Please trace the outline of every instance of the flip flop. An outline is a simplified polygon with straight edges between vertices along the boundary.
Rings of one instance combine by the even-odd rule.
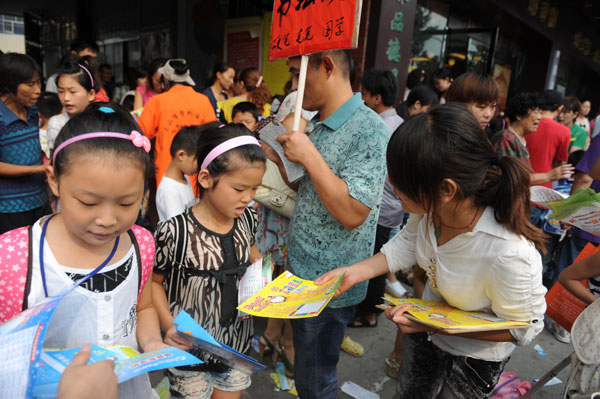
[[[353,320],[350,321],[347,325],[348,327],[355,328],[373,328],[377,326],[377,317],[372,325],[364,316],[363,314],[357,313]],[[360,322],[360,325],[355,324]]]

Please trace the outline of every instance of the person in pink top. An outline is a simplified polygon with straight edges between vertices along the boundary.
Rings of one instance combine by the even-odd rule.
[[[138,86],[135,90],[134,105],[133,109],[136,110],[143,108],[150,99],[156,94],[162,93],[164,90],[164,84],[161,73],[157,70],[164,65],[167,60],[164,58],[156,58],[151,63],[148,72],[146,85],[142,86]]]

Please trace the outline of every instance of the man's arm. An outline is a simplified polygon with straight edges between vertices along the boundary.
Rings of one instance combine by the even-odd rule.
[[[286,157],[291,161],[301,163],[305,168],[323,205],[331,215],[348,229],[353,229],[361,225],[368,217],[370,208],[351,196],[346,182],[334,174],[306,134],[298,131],[284,133],[277,138],[284,148]]]

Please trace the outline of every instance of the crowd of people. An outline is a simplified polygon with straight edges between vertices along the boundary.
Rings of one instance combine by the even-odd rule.
[[[254,322],[237,318],[239,280],[250,263],[271,254],[274,276],[286,270],[320,285],[343,274],[336,296],[319,316],[291,320],[270,319],[259,341],[260,359],[281,359],[301,398],[337,398],[337,367],[341,349],[359,357],[364,349],[348,337],[346,328],[376,327],[383,294],[439,300],[463,310],[484,311],[502,318],[531,323],[528,328],[449,335],[405,317],[406,306],[388,307],[384,314],[399,328],[385,360],[387,374],[398,380],[395,398],[489,398],[515,347],[529,344],[545,328],[545,293],[557,280],[588,304],[600,296],[598,256],[573,264],[586,243],[600,244],[600,237],[551,221],[546,210],[530,202],[530,185],[556,186],[570,192],[590,187],[599,193],[600,122],[587,119],[591,103],[553,91],[514,94],[501,114],[498,109],[499,89],[491,75],[471,72],[456,76],[443,67],[430,77],[420,68],[411,73],[405,99],[398,105],[397,79],[391,71],[375,69],[361,75],[359,92],[352,91],[355,65],[348,51],[336,50],[310,55],[299,130],[292,130],[301,58],[288,59],[290,77],[283,96],[273,98],[258,68],[235,69],[227,64],[216,64],[203,91],[196,86],[185,59],[158,59],[134,72],[130,90],[117,103],[110,65],[96,66],[97,45],[78,41],[62,61],[59,72],[45,79],[38,64],[25,54],[0,54],[0,323],[60,292],[85,275],[92,276],[61,302],[46,332],[45,347],[85,347],[64,374],[58,393],[60,398],[97,397],[150,398],[153,394],[147,374],[118,385],[110,361],[87,365],[88,345],[126,345],[145,353],[170,345],[192,352],[203,364],[167,369],[171,395],[180,398],[238,398],[251,384],[251,377],[196,348],[176,331],[173,318],[183,309],[221,343],[248,354]],[[273,119],[280,121],[287,130],[277,138],[288,160],[302,165],[306,175],[291,182],[279,154],[260,142],[260,128]],[[287,193],[287,207],[254,195],[265,187]],[[9,253],[16,246],[28,248],[28,262],[12,261]],[[558,340],[569,343],[569,333],[558,324],[546,320]],[[590,278],[588,288],[579,281]]]

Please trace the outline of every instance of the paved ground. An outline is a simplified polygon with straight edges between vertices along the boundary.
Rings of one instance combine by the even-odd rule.
[[[348,380],[356,383],[369,390],[376,391],[382,399],[392,398],[395,388],[395,380],[391,380],[386,376],[384,359],[392,349],[397,328],[381,314],[377,328],[347,329],[349,335],[355,340],[363,344],[365,348],[365,355],[360,358],[355,358],[342,352],[338,368],[338,375],[339,385]],[[536,339],[533,343],[525,347],[517,347],[505,370],[515,371],[523,381],[539,378],[572,352],[572,346],[558,342],[546,329]],[[274,384],[269,375],[274,369],[270,368],[253,376],[252,385],[242,398],[262,399],[264,398],[287,399],[294,398],[291,394],[284,392],[276,392]],[[560,399],[569,373],[569,366],[557,376],[564,383],[543,388],[535,394],[534,398],[547,399]],[[539,344],[548,355],[540,356],[533,348],[535,344]],[[254,322],[256,331],[262,331],[264,323],[258,319]],[[340,392],[340,398],[350,398],[350,396]]]
[[[364,345],[365,353],[364,357],[356,358],[342,352],[338,368],[338,379],[340,387],[344,381],[352,381],[367,389],[378,393],[382,399],[392,398],[395,388],[395,380],[391,380],[386,376],[384,359],[391,352],[397,328],[381,314],[377,328],[348,329],[349,336]],[[572,352],[572,346],[558,342],[548,331],[544,330],[530,345],[516,349],[505,370],[516,371],[521,380],[531,380],[539,378]],[[243,399],[292,399],[295,397],[287,392],[276,392],[276,387],[269,374],[275,371],[270,366],[265,370],[252,376],[252,386],[242,395]],[[544,387],[535,394],[534,398],[547,399],[561,399],[564,385],[569,374],[569,366],[557,376],[564,383],[557,385]],[[255,332],[260,333],[266,328],[264,319],[255,318]],[[542,356],[533,349],[536,344],[540,345],[548,355]],[[162,376],[160,372],[152,374],[152,380],[155,384]],[[340,392],[340,398],[346,399],[351,397]],[[257,353],[252,352],[252,356],[258,357]],[[266,360],[262,363],[269,366]]]

